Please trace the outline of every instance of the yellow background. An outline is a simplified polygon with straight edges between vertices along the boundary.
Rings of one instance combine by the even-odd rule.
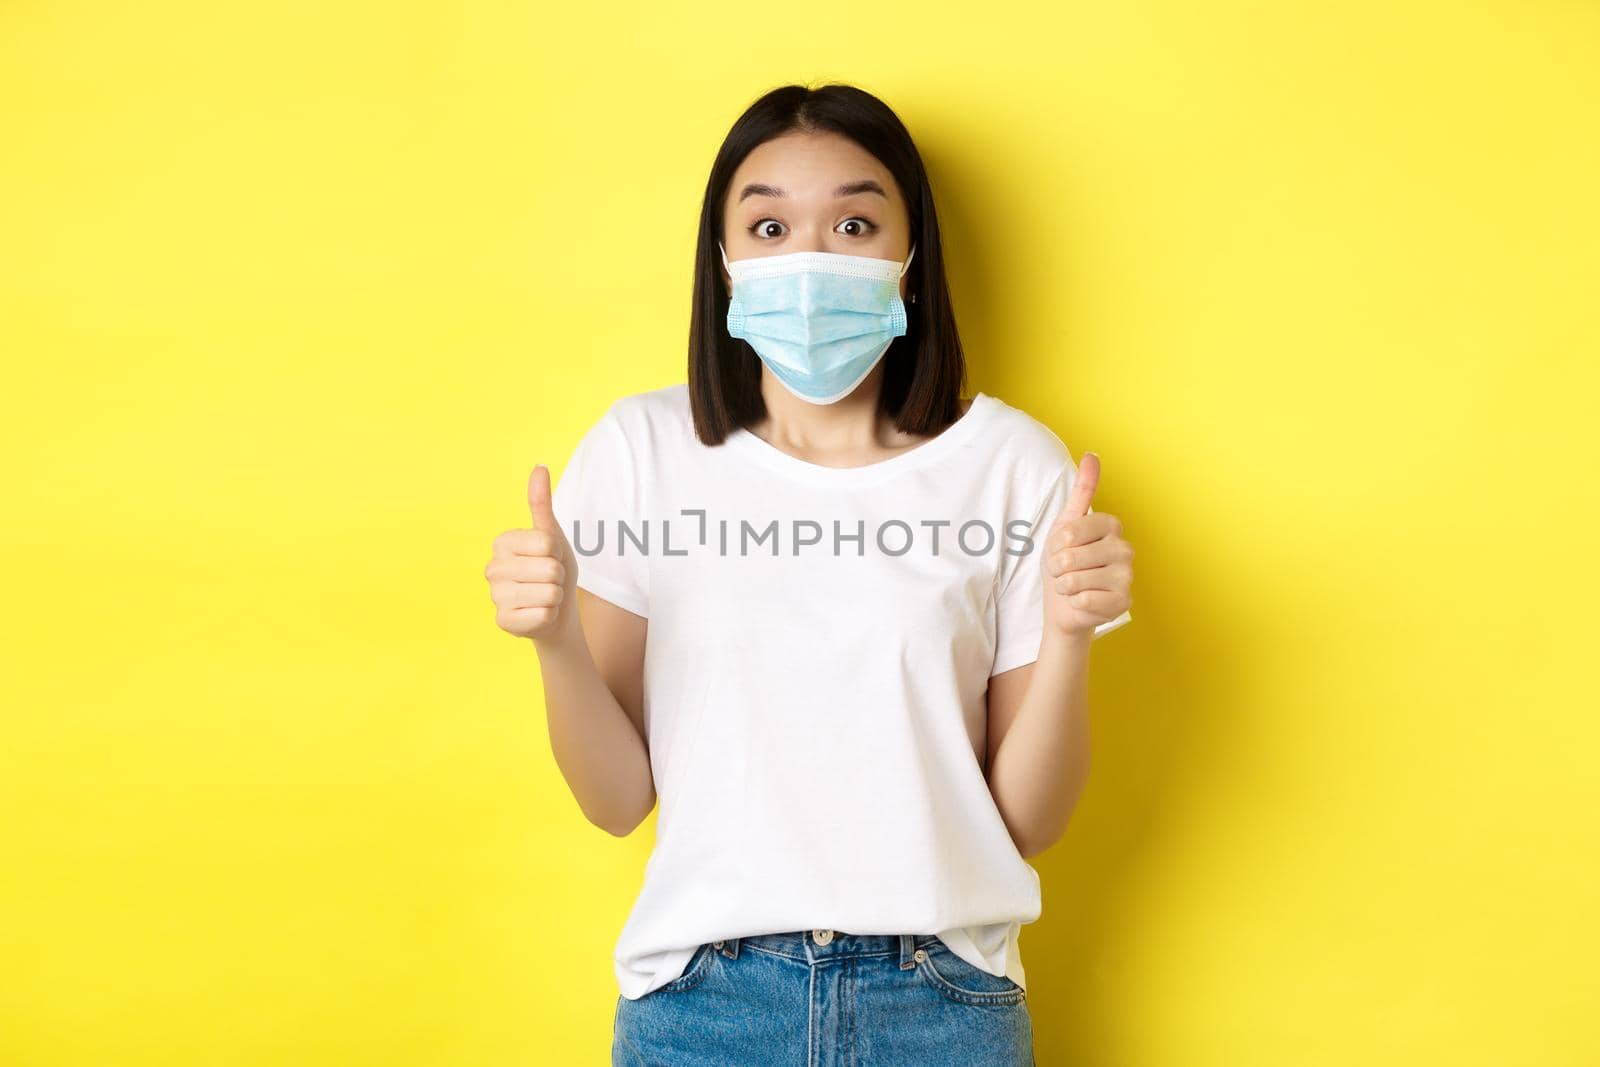
[[[620,841],[585,823],[550,757],[534,651],[495,629],[482,571],[496,533],[528,524],[523,487],[534,462],[560,464],[613,397],[682,380],[694,225],[712,155],[734,117],[764,89],[789,81],[850,80],[885,97],[913,130],[935,182],[972,385],[1025,409],[1104,463],[1096,510],[1118,514],[1137,550],[1134,624],[1095,646],[1093,778],[1067,838],[1041,857],[1045,915],[1023,932],[1040,1064],[1146,1067],[1317,1064],[1579,1065],[1600,1062],[1595,500],[1600,212],[1600,8],[1576,2],[1286,4],[1219,2],[992,6],[934,3],[833,7],[449,4],[6,3],[0,13],[0,451],[5,456],[0,771],[0,1064],[479,1065],[605,1063],[616,992],[610,952],[640,879],[654,822]]]

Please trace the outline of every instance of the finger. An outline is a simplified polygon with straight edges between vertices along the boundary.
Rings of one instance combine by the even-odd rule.
[[[504,532],[495,540],[493,554],[495,558],[502,558],[518,556],[535,557],[555,557],[559,555],[558,544],[554,536],[546,531],[527,529],[516,529]]]
[[[566,569],[561,560],[553,557],[513,556],[492,560],[486,569],[485,575],[491,582],[532,583],[546,583],[565,584]]]
[[[1123,562],[1123,554],[1114,543],[1103,539],[1084,544],[1049,548],[1047,556],[1047,566],[1050,574],[1055,575]]]
[[[557,607],[526,607],[520,608],[502,607],[497,612],[497,623],[508,632],[516,634],[527,635],[548,624],[555,618],[558,611]]]
[[[1104,566],[1074,570],[1054,575],[1050,578],[1051,586],[1059,593],[1068,595],[1090,590],[1113,592],[1123,589],[1129,584],[1125,570],[1119,563]]]
[[[503,576],[510,581],[521,583],[543,583],[564,584],[566,569],[562,561],[553,557],[518,557],[505,566]]]
[[[1073,488],[1066,503],[1057,517],[1057,524],[1087,515],[1099,481],[1100,469],[1099,458],[1095,452],[1085,452],[1082,462],[1078,466]]]
[[[1088,589],[1066,595],[1067,603],[1071,608],[1107,618],[1114,617],[1122,611],[1122,595],[1116,592],[1099,589]]]
[[[1114,516],[1106,513],[1092,513],[1083,516],[1062,518],[1052,527],[1046,542],[1047,551],[1054,552],[1066,547],[1097,542],[1120,530],[1120,523]]]
[[[531,472],[528,487],[528,501],[534,529],[552,533],[558,531],[559,527],[552,508],[550,478],[548,468],[543,464],[539,464]]]
[[[499,601],[502,607],[516,609],[557,606],[563,601],[565,594],[564,587],[558,584],[542,583],[516,583]]]

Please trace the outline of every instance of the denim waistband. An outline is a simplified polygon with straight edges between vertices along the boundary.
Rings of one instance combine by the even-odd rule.
[[[825,929],[817,929],[746,936],[713,942],[713,947],[729,958],[737,958],[742,947],[790,958],[798,962],[809,964],[838,957],[897,956],[900,968],[907,969],[916,966],[918,950],[940,941],[936,934],[855,934]]]

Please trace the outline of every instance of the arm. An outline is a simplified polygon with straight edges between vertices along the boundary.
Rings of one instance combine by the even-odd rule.
[[[1026,858],[1043,851],[1062,836],[1086,782],[1090,764],[1090,733],[1087,686],[1091,632],[1075,635],[1045,632],[1037,661],[992,677],[988,697],[987,778],[997,806],[1021,854]]]
[[[550,742],[558,766],[587,819],[616,836],[628,836],[654,807],[656,798],[642,712],[643,664],[647,620],[578,588],[576,613],[562,613],[570,621],[550,636],[534,642],[540,662]]]
[[[616,836],[628,835],[654,807],[655,795],[642,712],[646,619],[577,587],[578,558],[554,514],[547,467],[540,464],[531,473],[527,490],[533,526],[504,532],[495,539],[492,557],[485,570],[499,627],[514,636],[531,639],[540,661],[549,735],[556,762],[587,819]]]
[[[988,699],[987,778],[998,809],[1023,857],[1042,852],[1062,836],[1087,780],[1090,757],[1088,678],[1091,646],[1099,627],[1112,627],[1130,606],[1133,548],[1122,536],[1121,522],[1111,514],[1090,512],[1090,502],[1099,480],[1099,456],[1088,453],[1069,497],[1048,532],[1039,564],[1042,589],[1043,627],[1037,660],[991,677]]]

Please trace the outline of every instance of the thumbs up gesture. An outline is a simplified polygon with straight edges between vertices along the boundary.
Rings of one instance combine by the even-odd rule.
[[[1048,531],[1042,556],[1046,629],[1066,634],[1089,634],[1098,625],[1112,620],[1131,607],[1132,546],[1121,537],[1122,525],[1115,516],[1102,512],[1088,513],[1100,474],[1099,456],[1088,451],[1079,465],[1073,491]]]
[[[492,557],[485,570],[492,600],[497,607],[496,624],[508,633],[537,641],[562,633],[566,627],[576,625],[575,592],[577,572],[576,557],[553,512],[549,469],[541,464],[533,469],[527,486],[532,528],[508,530],[494,539]]]

